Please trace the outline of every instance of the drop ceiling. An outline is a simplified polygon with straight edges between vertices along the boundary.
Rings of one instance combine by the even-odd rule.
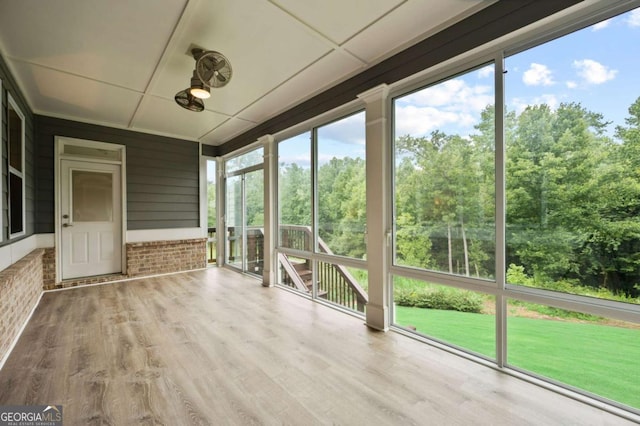
[[[245,131],[360,72],[388,57],[492,3],[484,0],[119,0],[33,0],[5,1],[0,2],[0,51],[34,112],[38,114],[198,141],[212,145],[220,145]],[[233,78],[225,87],[213,90],[203,112],[193,112],[180,108],[173,99],[177,92],[188,87],[195,61],[188,53],[191,44],[223,53],[233,65]]]

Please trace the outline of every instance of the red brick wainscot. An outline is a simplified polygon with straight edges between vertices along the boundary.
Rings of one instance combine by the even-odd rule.
[[[43,259],[44,249],[36,249],[15,263],[0,272],[0,361],[4,358],[18,334],[28,319],[32,310],[36,305],[42,292],[43,280]]]
[[[197,269],[206,268],[206,238],[199,239],[156,241],[150,242],[128,243],[126,245],[127,275],[131,277],[167,273]]]

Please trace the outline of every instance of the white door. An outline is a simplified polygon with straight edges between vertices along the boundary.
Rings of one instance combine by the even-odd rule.
[[[61,259],[62,279],[67,279],[115,273],[121,272],[122,254],[122,235],[121,184],[120,165],[87,162],[68,160],[61,160],[60,193],[61,235]]]

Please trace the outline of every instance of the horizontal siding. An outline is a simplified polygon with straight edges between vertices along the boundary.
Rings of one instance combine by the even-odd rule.
[[[54,145],[55,135],[118,144],[126,146],[127,230],[180,228],[199,227],[199,162],[198,143],[194,142],[82,123],[36,115],[36,133],[38,148],[37,162],[39,171],[36,226],[37,232],[54,232]]]

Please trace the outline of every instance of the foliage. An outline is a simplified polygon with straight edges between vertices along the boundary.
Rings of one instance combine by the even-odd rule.
[[[605,132],[609,124],[601,114],[589,111],[577,103],[562,103],[556,109],[544,104],[527,106],[522,112],[507,111],[504,117],[506,148],[506,263],[516,265],[508,271],[510,282],[551,290],[640,304],[640,101],[639,97],[631,106],[624,126],[617,126],[613,136]],[[473,133],[469,135],[446,134],[439,129],[426,136],[402,135],[396,139],[394,195],[395,259],[397,264],[469,276],[494,279],[496,262],[495,135],[495,111],[491,104],[483,110]],[[366,195],[364,159],[344,157],[331,159],[317,168],[319,234],[335,254],[361,258],[365,256]],[[281,223],[311,226],[311,171],[297,164],[281,164],[279,188]]]
[[[468,312],[481,313],[483,305],[483,297],[473,292],[446,287],[426,286],[421,287],[407,288],[396,288],[394,292],[394,302],[400,306],[445,310],[453,310],[463,312]]]

